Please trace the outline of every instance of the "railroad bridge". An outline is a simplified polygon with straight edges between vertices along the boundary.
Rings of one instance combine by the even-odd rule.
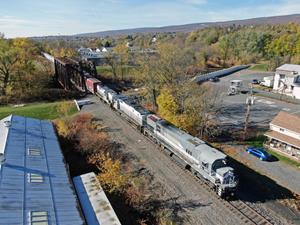
[[[85,83],[85,77],[97,77],[96,67],[95,66],[92,62],[74,59],[66,57],[61,57],[59,58],[54,58],[55,74],[55,76],[60,85],[61,85],[67,90],[77,89],[83,92],[87,91],[87,89]]]

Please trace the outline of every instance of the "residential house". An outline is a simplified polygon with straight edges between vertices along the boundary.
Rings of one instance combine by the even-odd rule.
[[[274,78],[274,83],[273,90],[276,92],[283,94],[288,95],[297,99],[300,99],[300,65],[288,64],[284,64],[276,69],[276,72]]]
[[[270,130],[264,135],[268,137],[268,141],[266,142],[266,146],[273,150],[298,160],[300,161],[300,116],[291,114],[282,111],[270,122]]]

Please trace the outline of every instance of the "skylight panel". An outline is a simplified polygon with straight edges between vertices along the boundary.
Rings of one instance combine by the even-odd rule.
[[[29,173],[28,176],[28,182],[31,183],[43,183],[44,181],[44,179],[42,175],[37,173]]]
[[[35,148],[30,147],[29,149],[28,147],[28,155],[33,156],[41,156],[41,150],[42,149],[38,148],[33,147]]]
[[[48,217],[48,212],[46,211],[31,211],[29,217],[30,215],[30,225],[47,225],[49,224]]]

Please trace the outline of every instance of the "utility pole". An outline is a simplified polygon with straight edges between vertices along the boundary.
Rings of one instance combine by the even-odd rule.
[[[246,102],[247,108],[245,116],[245,123],[243,136],[243,140],[245,140],[247,137],[248,127],[250,115],[251,107],[254,103],[253,90],[252,84],[250,84],[250,95],[247,96]]]

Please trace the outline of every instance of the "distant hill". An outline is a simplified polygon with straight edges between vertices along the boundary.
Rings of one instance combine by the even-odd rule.
[[[270,17],[250,18],[252,19],[239,20],[216,22],[196,23],[192,24],[178,25],[159,27],[154,27],[138,28],[118,30],[104,31],[92,33],[87,33],[74,35],[74,36],[85,37],[99,37],[112,36],[127,35],[140,33],[141,34],[153,33],[180,32],[189,32],[207,27],[220,26],[229,26],[234,24],[237,25],[250,25],[273,24],[283,24],[291,22],[300,23],[300,14],[294,14],[292,15],[274,16]]]
[[[63,38],[89,37],[101,37],[112,36],[129,35],[136,34],[159,33],[163,33],[190,32],[195,30],[202,29],[207,27],[222,26],[229,26],[234,24],[237,25],[251,25],[274,24],[285,24],[291,22],[300,23],[300,14],[292,14],[294,15],[289,15],[266,17],[254,18],[242,20],[237,20],[217,22],[194,23],[192,24],[178,25],[159,27],[151,27],[139,28],[116,30],[105,31],[79,34],[67,36],[55,36],[39,37],[35,37],[32,39],[48,38],[48,39],[60,37]]]

